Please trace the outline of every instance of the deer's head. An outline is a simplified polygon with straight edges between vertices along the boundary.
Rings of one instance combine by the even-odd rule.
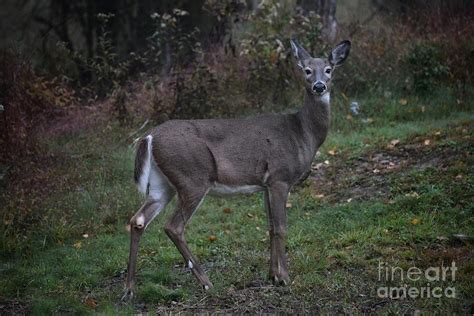
[[[321,96],[329,91],[331,86],[331,81],[334,69],[341,65],[349,55],[351,43],[347,40],[341,42],[332,50],[327,58],[314,58],[301,46],[294,40],[290,40],[293,54],[297,61],[297,65],[301,68],[305,81],[305,87],[312,94]]]

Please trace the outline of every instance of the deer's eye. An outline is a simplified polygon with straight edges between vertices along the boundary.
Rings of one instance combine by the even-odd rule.
[[[308,75],[308,76],[312,74],[312,73],[311,69],[307,68],[305,70],[306,75]]]
[[[330,74],[332,69],[330,68],[326,68],[325,71],[326,74]]]

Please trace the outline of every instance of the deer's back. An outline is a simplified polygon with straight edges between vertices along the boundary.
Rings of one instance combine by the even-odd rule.
[[[268,174],[275,180],[277,176],[287,181],[296,181],[308,166],[312,157],[305,149],[301,135],[302,131],[297,119],[294,115],[265,115],[257,117],[238,119],[180,120],[172,120],[164,123],[153,130],[153,151],[155,160],[165,174],[172,178],[180,179],[190,175],[197,181],[214,181],[228,185],[254,184],[259,186]]]

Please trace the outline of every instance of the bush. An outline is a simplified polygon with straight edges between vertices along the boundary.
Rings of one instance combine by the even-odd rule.
[[[62,108],[75,102],[75,93],[57,78],[49,80],[35,74],[29,61],[19,51],[9,50],[0,51],[0,101],[4,109],[0,113],[0,149],[0,162],[10,162],[19,157],[33,154],[37,151],[36,142],[36,135],[40,126],[45,126],[45,122],[50,121],[61,112]]]
[[[447,77],[449,70],[445,63],[445,58],[442,54],[440,48],[436,45],[425,43],[415,45],[410,51],[406,57],[406,62],[408,65],[408,72],[412,75],[415,92],[422,93],[428,92],[434,87],[438,85],[442,82],[446,82]]]

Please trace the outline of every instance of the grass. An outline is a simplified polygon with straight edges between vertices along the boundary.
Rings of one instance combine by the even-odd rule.
[[[205,294],[184,265],[181,256],[163,232],[162,225],[172,205],[149,226],[139,247],[137,299],[131,304],[119,304],[126,273],[129,237],[125,228],[128,220],[139,207],[141,199],[132,182],[133,152],[130,134],[112,123],[104,127],[64,135],[47,141],[45,159],[31,162],[31,168],[15,169],[11,173],[23,175],[2,191],[1,259],[0,312],[29,312],[33,314],[69,313],[85,314],[95,311],[110,314],[143,311],[157,312],[200,311],[242,312],[409,313],[415,312],[466,313],[472,308],[474,267],[472,243],[455,238],[454,233],[474,237],[473,197],[473,159],[474,115],[470,112],[449,112],[447,107],[430,113],[409,111],[422,107],[423,100],[407,100],[413,107],[400,108],[400,98],[394,97],[389,100],[388,109],[382,113],[366,110],[361,117],[336,117],[333,130],[315,162],[327,161],[316,168],[308,180],[291,194],[289,201],[287,247],[292,284],[288,287],[273,287],[268,280],[269,240],[261,195],[228,199],[207,198],[188,226],[186,235],[191,249],[201,260],[215,286],[212,291]],[[392,267],[408,268],[414,266],[423,269],[449,265],[455,260],[458,270],[455,281],[431,282],[431,287],[456,287],[456,298],[389,299],[377,297],[377,288],[385,286],[403,286],[400,280],[378,280],[378,266],[381,261]],[[411,288],[426,286],[426,279],[407,283]],[[336,110],[345,113],[341,107],[342,101],[336,101]],[[372,118],[374,122],[364,123],[362,118]],[[454,101],[435,99],[440,104]]]

